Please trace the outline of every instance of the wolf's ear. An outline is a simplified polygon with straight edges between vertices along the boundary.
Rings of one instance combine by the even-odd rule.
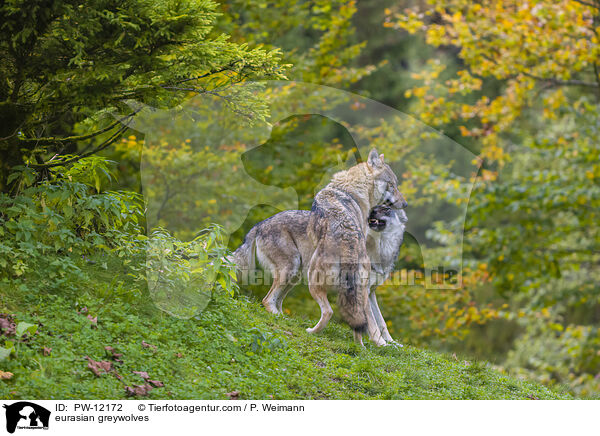
[[[367,163],[369,167],[374,168],[379,168],[383,166],[383,155],[379,156],[376,150],[377,149],[372,149],[369,154],[368,157]]]

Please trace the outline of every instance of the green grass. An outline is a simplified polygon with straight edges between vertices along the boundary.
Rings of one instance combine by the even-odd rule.
[[[0,398],[7,399],[126,399],[125,387],[144,383],[133,371],[146,371],[152,380],[162,381],[165,386],[151,390],[149,399],[227,399],[227,392],[238,391],[241,399],[525,399],[529,398],[552,399],[571,397],[535,383],[519,380],[495,371],[485,362],[468,361],[409,346],[397,349],[391,347],[377,348],[368,344],[364,350],[353,343],[351,330],[347,326],[333,322],[319,335],[313,336],[304,331],[317,320],[274,316],[265,312],[259,304],[244,297],[233,298],[217,292],[206,309],[193,319],[185,320],[174,318],[157,309],[145,293],[99,282],[80,287],[80,291],[46,293],[0,288],[0,311],[16,314],[16,320],[39,324],[38,333],[18,345],[17,355],[0,362],[0,370],[12,372],[14,376],[8,380],[0,380]],[[97,376],[87,366],[85,355],[96,361],[112,360],[104,346],[111,346],[123,356],[113,364],[122,381],[111,372]],[[97,318],[97,328],[92,327],[88,314]],[[49,357],[42,354],[43,347],[53,348]],[[77,308],[88,307],[88,313],[79,315]],[[142,341],[156,346],[143,348]]]

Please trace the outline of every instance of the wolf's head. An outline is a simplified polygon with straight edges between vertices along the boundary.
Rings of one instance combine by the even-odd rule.
[[[400,209],[394,209],[385,205],[376,205],[371,211],[369,215],[368,222],[369,228],[375,232],[390,231],[397,231],[395,230],[403,231],[407,220],[404,210]]]
[[[383,205],[378,205],[373,208],[370,213],[368,218],[368,222],[369,228],[377,232],[380,232],[385,229],[387,220],[392,209],[387,206]]]
[[[375,198],[375,204],[383,204],[391,207],[395,209],[402,209],[407,207],[407,203],[405,199],[398,189],[398,180],[396,176],[389,166],[384,161],[384,154],[379,155],[375,149],[372,149],[368,156],[367,167],[371,173],[373,178],[373,194]]]

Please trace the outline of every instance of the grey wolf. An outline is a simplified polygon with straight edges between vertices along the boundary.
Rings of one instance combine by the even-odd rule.
[[[372,303],[369,299],[369,286],[371,266],[366,243],[367,223],[372,207],[384,203],[397,210],[407,206],[405,199],[398,190],[396,176],[380,155],[373,149],[367,161],[335,174],[329,184],[316,195],[311,211],[285,211],[258,224],[248,233],[243,244],[234,252],[233,259],[240,269],[247,271],[254,268],[256,260],[273,275],[273,283],[263,302],[267,310],[274,313],[281,313],[283,299],[293,286],[295,279],[303,272],[308,279],[310,293],[321,307],[321,318],[315,327],[306,330],[310,333],[317,333],[325,327],[333,313],[327,298],[327,291],[337,292],[340,312],[345,321],[354,329],[356,341],[362,344],[362,332],[367,331],[371,339],[378,345],[384,345],[389,334],[380,330],[378,321],[371,308]],[[374,258],[381,259],[378,253]],[[376,312],[380,315],[378,306]]]
[[[395,343],[389,332],[385,321],[380,311],[375,292],[377,287],[390,277],[401,246],[406,224],[408,220],[404,210],[383,206],[376,206],[371,211],[368,222],[369,228],[367,235],[367,250],[371,264],[371,272],[369,282],[369,302],[374,319],[384,340],[389,343]]]

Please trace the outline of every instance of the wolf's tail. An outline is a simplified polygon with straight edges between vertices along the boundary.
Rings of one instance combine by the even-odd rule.
[[[242,245],[235,250],[232,254],[232,259],[237,267],[237,271],[238,283],[240,284],[244,282],[244,277],[247,278],[249,271],[252,271],[256,269],[256,235],[257,231],[256,228],[252,228],[246,236]]]
[[[343,319],[356,333],[365,333],[367,329],[367,315],[366,310],[370,308],[365,304],[366,296],[362,294],[368,291],[368,284],[366,288],[358,275],[359,269],[357,264],[350,264],[342,267],[340,275],[340,291],[338,294],[338,308]]]

